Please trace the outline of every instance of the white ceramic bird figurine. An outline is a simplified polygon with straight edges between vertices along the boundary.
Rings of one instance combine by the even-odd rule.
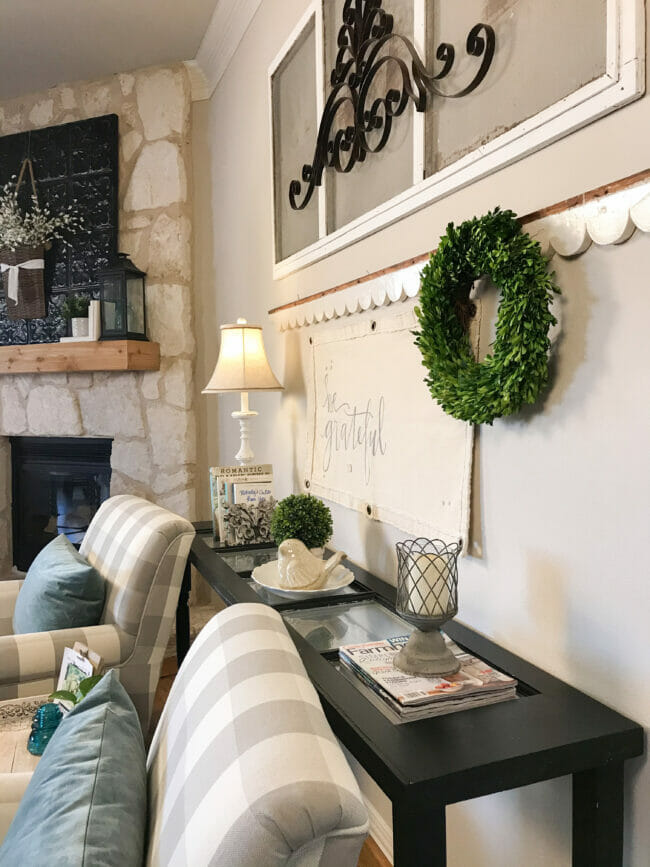
[[[315,590],[323,586],[334,569],[346,555],[341,551],[335,552],[327,561],[313,555],[301,540],[295,539],[285,539],[278,548],[278,565],[281,586],[286,589]]]

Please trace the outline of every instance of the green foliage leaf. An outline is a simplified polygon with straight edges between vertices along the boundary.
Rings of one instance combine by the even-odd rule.
[[[95,676],[87,677],[80,681],[79,686],[79,692],[81,695],[81,697],[85,697],[90,691],[102,679],[103,675],[93,675]]]
[[[73,692],[66,690],[58,690],[51,693],[48,697],[50,700],[57,699],[72,703],[73,705],[77,704],[79,699]]]
[[[425,380],[432,396],[449,415],[477,424],[490,423],[496,418],[517,412],[524,403],[533,403],[547,382],[548,329],[557,321],[550,311],[553,294],[560,291],[537,242],[523,232],[514,212],[497,209],[483,216],[466,221],[457,227],[450,223],[435,252],[421,272],[420,304],[415,311],[421,329],[413,334],[429,376]],[[475,361],[461,315],[474,280],[487,275],[501,292],[493,351],[480,363]]]
[[[84,318],[88,316],[90,299],[87,295],[71,294],[66,297],[61,307],[62,316],[69,320],[73,318]]]

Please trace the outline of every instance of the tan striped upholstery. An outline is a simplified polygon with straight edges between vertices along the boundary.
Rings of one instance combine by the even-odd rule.
[[[32,777],[32,772],[24,772],[22,773],[0,774],[0,846],[5,837],[22,798]]]
[[[108,667],[119,668],[121,681],[136,705],[145,733],[148,729],[155,691],[165,650],[172,627],[185,565],[195,530],[188,521],[141,498],[123,495],[110,498],[104,502],[94,517],[82,543],[81,552],[107,581],[106,602],[101,625],[78,629],[20,635],[0,632],[0,700],[47,693],[55,688],[64,648],[79,640],[101,655]],[[10,621],[15,603],[15,591],[3,595],[0,583],[0,627]]]
[[[23,583],[22,580],[4,580],[0,582],[0,636],[9,635],[13,634],[13,615],[18,594]]]
[[[325,718],[316,693],[278,613],[261,604],[241,604],[230,607],[214,617],[196,639],[175,680],[152,743],[148,759],[149,797],[149,847],[147,863],[151,867],[281,867],[351,867],[356,864],[368,827],[368,817],[356,781]]]

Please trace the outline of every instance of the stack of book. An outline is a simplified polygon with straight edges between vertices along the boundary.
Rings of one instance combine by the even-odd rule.
[[[268,464],[252,465],[219,466],[210,468],[210,483],[214,537],[223,546],[256,544],[270,541],[270,521],[272,512],[276,504],[273,494],[273,485],[272,466]]]
[[[379,710],[394,722],[401,723],[505,701],[516,697],[516,680],[466,652],[445,636],[445,641],[462,665],[457,674],[440,677],[429,677],[409,675],[394,667],[394,657],[410,636],[404,636],[362,644],[342,646],[339,650],[340,669]]]

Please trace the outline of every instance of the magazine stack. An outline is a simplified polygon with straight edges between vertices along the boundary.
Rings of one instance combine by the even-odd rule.
[[[341,670],[379,710],[394,722],[401,723],[510,700],[516,697],[516,680],[466,652],[445,636],[445,641],[461,663],[461,669],[454,675],[428,677],[408,675],[393,666],[394,656],[408,640],[409,635],[362,644],[342,646],[339,650]]]

